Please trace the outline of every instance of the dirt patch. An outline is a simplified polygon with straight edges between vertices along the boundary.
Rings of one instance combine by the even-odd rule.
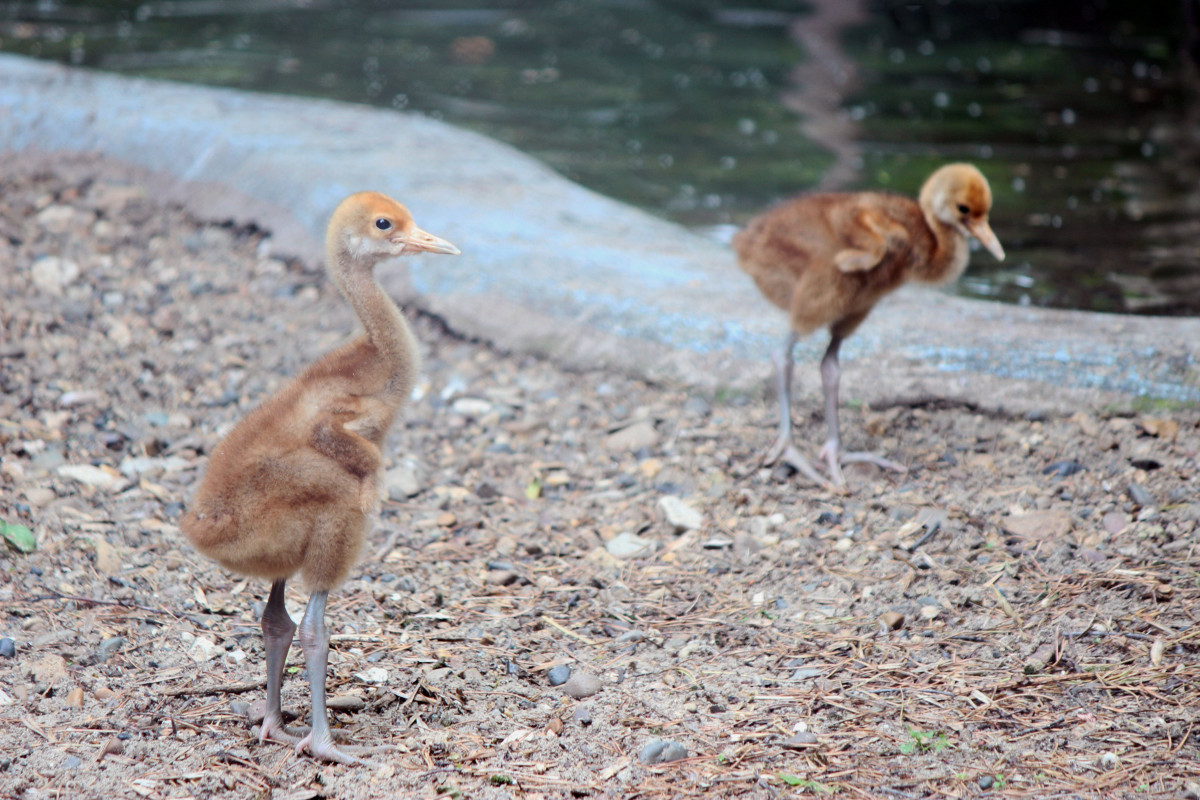
[[[273,257],[269,231],[192,217],[123,173],[82,158],[48,170],[9,170],[0,183],[0,455],[0,517],[16,542],[24,525],[37,537],[32,553],[0,545],[0,648],[0,797],[233,798],[839,796],[1179,797],[1200,792],[1200,741],[1193,729],[1200,699],[1198,411],[1180,408],[1149,415],[1000,416],[934,400],[874,409],[851,403],[843,416],[848,447],[878,449],[911,465],[906,476],[852,469],[853,494],[837,497],[755,465],[774,433],[774,401],[757,395],[714,402],[605,371],[579,372],[459,339],[430,316],[414,320],[426,353],[425,377],[393,440],[390,497],[359,570],[331,599],[330,691],[341,699],[334,723],[358,742],[395,745],[373,768],[331,767],[251,739],[247,716],[262,697],[263,655],[257,621],[267,586],[231,575],[192,552],[175,527],[210,450],[229,426],[306,363],[348,337],[356,321],[314,266]],[[809,367],[801,369],[799,437],[817,447],[823,436]],[[284,706],[307,714],[302,657],[293,649]],[[306,597],[297,585],[288,597],[296,617]]]

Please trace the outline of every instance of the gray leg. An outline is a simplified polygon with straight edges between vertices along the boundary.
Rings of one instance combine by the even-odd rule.
[[[266,709],[259,736],[260,743],[270,739],[295,742],[299,737],[284,726],[281,704],[281,688],[286,659],[297,627],[288,614],[284,602],[285,580],[281,579],[273,582],[267,604],[262,615],[261,624],[265,642],[267,670],[267,688]]]
[[[296,753],[300,754],[307,750],[316,758],[346,765],[359,765],[368,763],[350,753],[369,753],[395,750],[387,745],[365,748],[337,747],[329,722],[325,690],[329,648],[329,635],[325,625],[325,610],[328,591],[317,591],[312,594],[299,628],[299,638],[304,652],[311,694],[312,714],[312,726],[308,734],[296,744]]]
[[[794,364],[792,353],[798,337],[794,330],[790,330],[780,351],[771,357],[775,368],[777,394],[779,402],[779,426],[776,440],[764,458],[765,464],[785,463],[791,466],[810,480],[829,489],[829,484],[795,446],[792,435],[792,423],[790,410],[792,381]]]
[[[821,363],[821,372],[824,395],[826,419],[828,428],[828,438],[818,456],[826,462],[833,482],[837,487],[845,486],[845,481],[840,465],[844,463],[867,462],[883,468],[901,472],[908,471],[905,466],[868,452],[843,452],[840,445],[839,406],[840,365],[838,355],[842,338],[833,332],[829,345]]]

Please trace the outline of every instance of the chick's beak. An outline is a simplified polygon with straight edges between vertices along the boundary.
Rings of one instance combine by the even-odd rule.
[[[985,218],[977,221],[968,222],[967,225],[970,232],[998,261],[1004,261],[1005,253],[998,239]]]
[[[404,244],[404,253],[424,252],[453,255],[457,255],[461,252],[456,246],[445,240],[429,233],[419,228],[413,228],[407,235],[394,238],[392,242]]]

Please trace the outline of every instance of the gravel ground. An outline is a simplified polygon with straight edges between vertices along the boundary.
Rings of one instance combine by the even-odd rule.
[[[631,797],[1200,797],[1198,553],[1200,412],[1193,407],[1079,409],[1076,414],[1005,417],[937,400],[871,409],[847,397],[843,420],[848,447],[878,449],[911,465],[904,476],[856,466],[849,496],[832,495],[755,461],[773,437],[775,412],[764,363],[762,396],[707,398],[604,371],[577,372],[459,338],[436,319],[408,310],[426,350],[425,376],[392,441],[387,500],[360,567],[331,598],[333,722],[357,742],[394,745],[373,767],[328,766],[250,737],[263,694],[263,655],[257,623],[267,586],[229,574],[192,551],[175,526],[212,447],[236,420],[313,358],[346,339],[356,321],[317,266],[273,259],[270,232],[197,218],[158,202],[134,173],[83,156],[35,171],[9,158],[0,176],[0,524],[9,543],[0,552],[0,798]],[[823,436],[813,365],[803,365],[797,400],[799,436],[815,450]],[[293,648],[284,707],[307,713],[302,656]],[[297,585],[287,599],[297,618],[306,598]]]

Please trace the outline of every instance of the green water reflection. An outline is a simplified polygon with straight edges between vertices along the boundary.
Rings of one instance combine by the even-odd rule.
[[[116,72],[264,91],[325,97],[421,111],[509,142],[586,186],[696,228],[723,233],[779,198],[833,182],[839,188],[884,187],[912,194],[932,168],[950,158],[975,160],[991,179],[997,202],[992,223],[1010,256],[1002,265],[980,252],[959,289],[964,294],[1041,305],[1155,313],[1200,312],[1200,227],[1189,219],[1200,204],[1192,96],[1178,52],[1186,28],[1180,3],[1104,0],[1064,3],[971,0],[865,3],[861,19],[844,19],[853,2],[757,2],[752,6],[714,1],[614,0],[607,2],[434,2],[424,6],[366,0],[161,0],[157,2],[43,2],[0,3],[0,49]],[[848,67],[857,77],[830,98],[820,69]]]

